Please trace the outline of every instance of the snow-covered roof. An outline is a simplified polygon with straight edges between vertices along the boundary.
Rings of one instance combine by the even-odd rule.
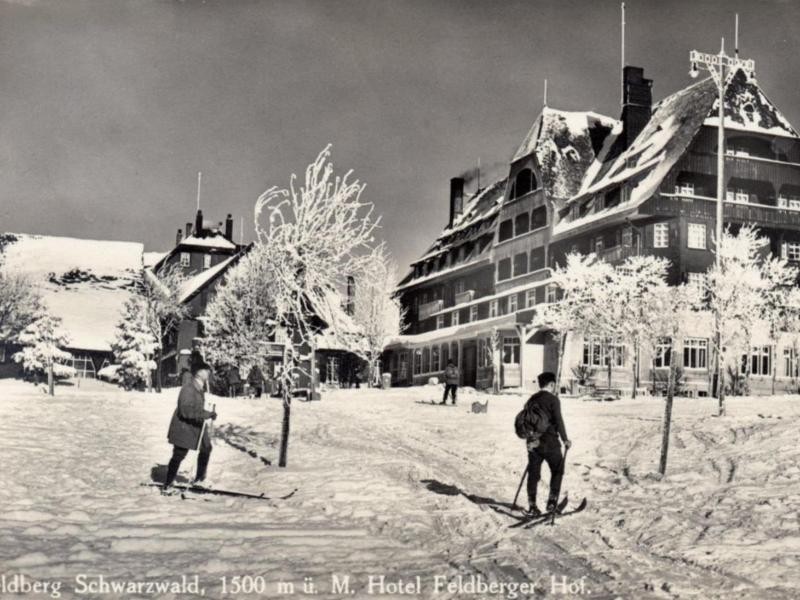
[[[400,335],[392,337],[387,344],[387,347],[397,346],[406,347],[430,343],[446,339],[452,337],[470,337],[479,331],[484,331],[488,327],[498,327],[512,324],[516,322],[516,313],[508,314],[489,319],[480,320],[473,323],[451,326],[418,334],[410,335]]]
[[[626,183],[633,185],[626,201],[606,210],[590,211],[577,219],[563,220],[555,225],[553,234],[557,235],[607,217],[634,209],[655,193],[666,175],[683,155],[701,126],[716,126],[718,122],[717,86],[712,78],[707,78],[673,94],[656,104],[649,122],[628,148],[618,155],[612,156],[613,144],[608,144],[588,170],[580,190],[569,203],[584,201],[592,196]],[[798,138],[797,132],[760,89],[754,78],[740,69],[731,75],[726,83],[725,100],[725,127],[729,129]]]
[[[798,133],[758,86],[754,77],[739,69],[728,80],[725,95],[725,108],[724,125],[726,129],[745,131],[785,137],[798,138]],[[716,127],[718,123],[718,102],[716,98],[704,124]]]
[[[234,255],[221,262],[214,266],[204,270],[183,282],[180,289],[179,301],[183,303],[189,300],[205,286],[218,276],[222,274],[234,261],[238,259],[239,255]]]
[[[236,249],[236,245],[221,234],[218,233],[214,235],[204,237],[190,236],[181,240],[179,245],[233,250]]]
[[[0,238],[0,253],[4,258],[2,267],[10,272],[25,274],[37,284],[50,313],[62,320],[62,326],[70,339],[69,348],[84,350],[110,351],[124,304],[131,297],[135,283],[142,269],[143,247],[141,243],[93,240],[23,234],[3,234]]]
[[[616,120],[594,112],[578,111],[564,111],[545,107],[539,115],[512,159],[512,163],[529,155],[535,155],[541,172],[542,185],[550,198],[564,200],[578,192],[587,170],[596,158],[596,151],[600,149],[602,143],[618,124]]]

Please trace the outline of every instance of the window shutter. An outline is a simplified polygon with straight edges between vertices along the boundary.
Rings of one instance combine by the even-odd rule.
[[[787,242],[782,242],[781,245],[781,258],[785,260],[788,256]]]

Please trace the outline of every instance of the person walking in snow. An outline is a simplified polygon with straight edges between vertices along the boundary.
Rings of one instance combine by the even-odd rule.
[[[443,398],[440,404],[446,404],[448,393],[451,393],[452,405],[456,405],[456,397],[460,376],[459,370],[452,360],[447,362],[448,363],[444,373],[445,382],[445,386]]]
[[[175,480],[181,463],[190,450],[199,449],[196,475],[193,485],[202,485],[205,479],[212,446],[208,429],[205,425],[205,419],[215,420],[217,416],[216,412],[206,410],[204,393],[210,376],[210,366],[201,360],[196,360],[191,367],[192,378],[181,388],[176,407],[171,420],[168,432],[168,440],[173,446],[173,452],[162,491],[166,492]]]
[[[540,390],[529,398],[523,410],[518,416],[515,425],[519,437],[525,437],[528,453],[528,475],[527,490],[529,502],[529,514],[535,516],[541,514],[536,505],[537,488],[541,475],[541,464],[546,461],[551,474],[548,498],[546,508],[547,512],[553,512],[557,507],[564,470],[564,463],[559,438],[563,441],[566,450],[571,446],[562,417],[559,398],[554,394],[556,382],[555,374],[551,372],[542,372],[537,378]]]

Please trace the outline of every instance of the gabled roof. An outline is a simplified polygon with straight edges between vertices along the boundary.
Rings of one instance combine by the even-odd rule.
[[[237,262],[242,254],[236,254],[217,264],[194,275],[183,282],[180,289],[179,302],[184,303],[190,300],[219,277],[224,274],[229,267]]]
[[[433,243],[418,260],[414,261],[412,265],[438,258],[457,245],[475,240],[493,231],[504,197],[507,178],[497,181],[485,188],[479,190],[466,202],[461,216],[455,219],[452,227],[446,227]],[[456,270],[477,262],[474,251],[471,255],[465,256],[461,262],[449,266],[445,269],[415,278],[413,268],[407,273],[398,286],[398,290],[436,277],[447,271]]]
[[[93,240],[23,234],[5,234],[0,237],[0,252],[4,269],[29,276],[37,285],[50,313],[62,320],[62,327],[70,338],[69,347],[77,350],[110,351],[125,302],[131,297],[142,269],[143,245],[139,243]]]
[[[215,234],[204,237],[191,236],[180,240],[171,250],[163,254],[151,267],[152,270],[157,271],[172,257],[181,252],[196,249],[210,249],[221,250],[227,252],[235,250],[239,247],[218,232],[213,233]]]
[[[610,209],[593,212],[574,220],[564,220],[555,225],[553,233],[557,235],[605,217],[632,210],[653,195],[667,174],[683,155],[702,126],[716,126],[718,122],[717,86],[711,77],[674,93],[656,104],[649,122],[628,148],[617,156],[609,156],[609,145],[588,171],[579,193],[570,199],[570,203],[579,202],[625,183],[633,184],[628,200]],[[726,83],[725,100],[725,127],[744,131],[797,138],[798,134],[757,85],[755,79],[740,69],[730,75]]]
[[[594,160],[604,141],[618,124],[616,120],[594,112],[576,111],[564,111],[545,107],[537,118],[512,159],[515,162],[531,155],[535,155],[541,174],[543,186],[549,198],[564,200],[577,193],[587,170]]]

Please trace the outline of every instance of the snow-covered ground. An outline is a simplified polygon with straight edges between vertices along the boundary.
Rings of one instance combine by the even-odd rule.
[[[729,400],[729,417],[714,418],[714,400],[677,399],[668,479],[656,479],[662,402],[654,399],[600,403],[563,400],[567,429],[574,441],[563,486],[574,502],[586,495],[589,509],[549,526],[509,530],[512,519],[491,509],[490,501],[511,502],[525,462],[524,448],[513,432],[513,418],[525,399],[518,395],[489,396],[463,393],[456,408],[422,404],[442,393],[438,387],[388,390],[343,390],[325,394],[321,402],[294,404],[288,469],[264,464],[276,461],[281,408],[277,400],[214,399],[219,413],[209,475],[218,486],[278,496],[299,489],[289,500],[262,501],[216,497],[162,497],[155,488],[141,487],[170,457],[165,434],[177,390],[157,394],[125,393],[108,384],[88,382],[79,389],[60,386],[54,399],[29,384],[0,381],[0,447],[4,465],[0,477],[0,575],[41,582],[61,582],[60,598],[188,598],[197,594],[76,594],[81,573],[117,581],[167,582],[197,574],[207,597],[279,597],[279,582],[295,584],[295,596],[304,596],[304,578],[312,578],[320,599],[344,596],[331,591],[331,575],[350,576],[351,598],[369,597],[369,577],[386,576],[386,583],[421,576],[421,591],[402,595],[372,587],[372,598],[514,598],[512,593],[470,594],[469,588],[433,592],[438,581],[529,583],[537,591],[516,596],[580,597],[551,588],[553,575],[579,593],[581,580],[592,598],[793,598],[800,581],[800,469],[797,428],[800,400],[796,397]],[[257,589],[263,577],[265,592],[223,596],[223,577],[231,593],[235,576],[251,576]],[[471,414],[469,402],[488,398],[488,414]],[[181,475],[188,477],[196,459],[191,453]]]

